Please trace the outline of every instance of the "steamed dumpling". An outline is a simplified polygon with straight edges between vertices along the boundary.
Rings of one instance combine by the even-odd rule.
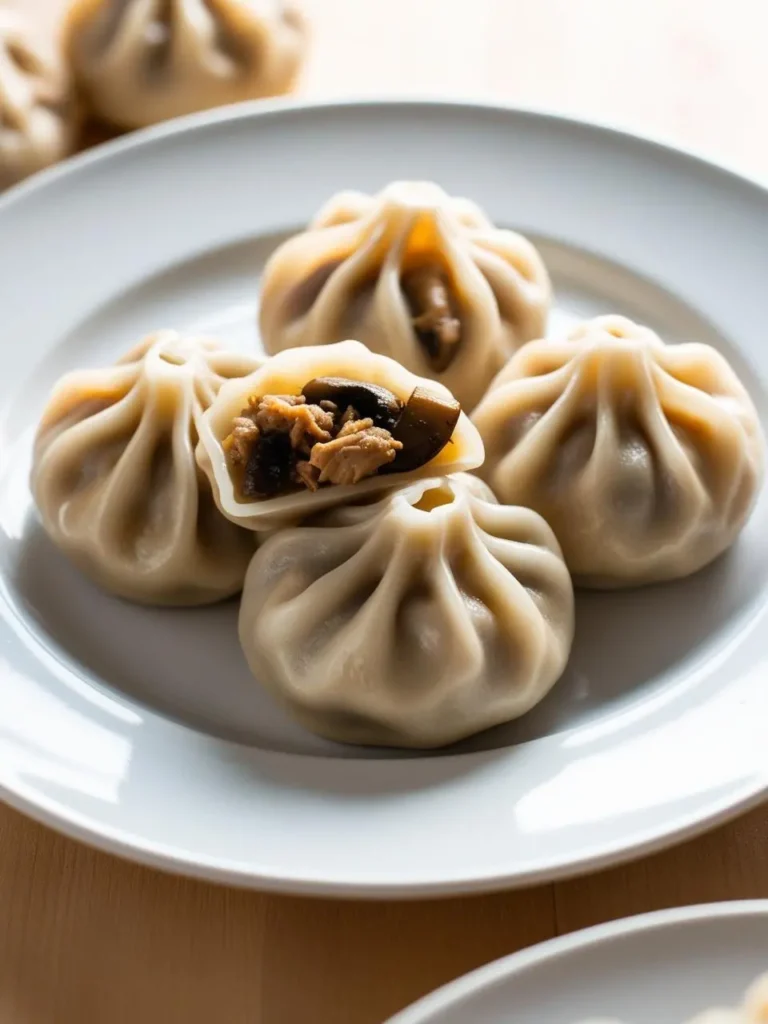
[[[564,670],[573,637],[573,588],[553,532],[535,511],[498,505],[489,489],[475,478],[462,475],[419,481],[370,503],[339,508],[302,527],[284,530],[267,540],[253,559],[245,583],[239,622],[240,642],[255,678],[279,697],[308,729],[333,739],[354,743],[416,747],[436,747],[524,714],[543,698]]]
[[[96,115],[123,128],[141,127],[185,114],[235,102],[285,93],[292,88],[306,53],[307,25],[294,0],[73,0],[66,26],[67,47],[77,81]]]
[[[69,155],[75,144],[79,120],[67,70],[59,57],[42,37],[37,36],[29,25],[13,11],[0,7],[0,189],[7,187]]]
[[[444,475],[480,465],[484,452],[478,433],[448,390],[438,384],[416,376],[389,358],[374,354],[356,340],[332,345],[288,350],[270,359],[249,377],[226,384],[201,421],[197,459],[209,478],[221,511],[234,522],[254,530],[269,530],[327,507],[362,498],[383,489],[392,489],[419,477]]]
[[[86,574],[107,591],[136,602],[159,605],[199,605],[223,599],[239,591],[253,548],[252,536],[226,520],[216,508],[208,482],[197,467],[194,455],[199,419],[225,380],[247,374],[258,362],[252,358],[222,351],[213,340],[186,338],[169,330],[147,338],[112,367],[71,372],[58,383],[44,412],[36,440],[31,485],[45,530],[57,546]]]
[[[536,341],[523,348],[500,374],[472,416],[486,446],[486,460],[480,472],[502,501],[524,504],[538,511],[553,527],[576,581],[588,586],[617,587],[683,577],[703,567],[731,545],[748,518],[763,478],[764,439],[757,413],[744,387],[723,356],[704,344],[665,345],[655,333],[618,316],[608,316],[584,323],[565,342]]]
[[[442,382],[469,411],[481,397],[494,375],[522,343],[543,335],[552,291],[546,270],[536,248],[521,235],[495,227],[475,203],[451,197],[432,183],[401,182],[392,184],[375,197],[346,191],[331,199],[305,232],[284,243],[269,260],[262,284],[260,326],[265,347],[271,354],[290,347],[324,344],[355,336],[374,351],[391,357],[416,374]]]

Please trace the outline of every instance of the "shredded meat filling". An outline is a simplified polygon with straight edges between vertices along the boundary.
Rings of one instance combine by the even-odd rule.
[[[231,463],[237,466],[241,466],[246,464],[252,448],[260,437],[260,430],[249,416],[241,416],[234,419],[232,432],[225,442],[225,450]]]
[[[362,418],[351,405],[342,412],[332,401],[324,401],[317,405],[308,403],[304,396],[268,395],[251,399],[248,407],[234,420],[232,432],[223,444],[231,465],[240,469],[241,489],[245,497],[255,497],[278,493],[293,484],[316,490],[323,484],[341,485],[358,483],[392,461],[403,447],[388,430],[375,426],[371,418]]]
[[[231,432],[222,443],[235,485],[245,498],[264,498],[304,487],[313,491],[325,485],[353,485],[376,474],[399,474],[415,471],[431,462],[450,442],[462,411],[458,402],[449,395],[435,393],[422,386],[415,386],[406,403],[380,384],[339,377],[316,377],[305,384],[300,395],[251,396],[247,407],[233,420]]]
[[[314,443],[330,441],[333,435],[335,406],[328,402],[330,409],[317,405],[307,404],[304,396],[278,396],[266,396],[251,404],[253,422],[261,433],[288,433],[294,450],[309,454]]]
[[[310,456],[310,465],[321,471],[318,484],[327,483],[341,485],[355,484],[366,477],[374,475],[381,467],[392,462],[403,447],[402,443],[394,439],[388,430],[374,426],[372,419],[348,420],[333,440],[315,445]]]
[[[427,353],[434,369],[438,372],[446,369],[456,355],[461,337],[461,322],[456,314],[452,293],[445,274],[438,265],[426,264],[409,270],[403,277],[402,286],[410,307],[414,330]]]

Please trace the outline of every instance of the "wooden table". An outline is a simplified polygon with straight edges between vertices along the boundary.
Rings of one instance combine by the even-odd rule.
[[[491,959],[558,934],[608,919],[670,905],[768,895],[768,810],[763,809],[694,842],[634,864],[580,880],[515,893],[436,902],[371,904],[263,896],[169,877],[97,853],[33,824],[11,810],[0,809],[0,1024],[344,1024],[374,1024],[432,988]],[[757,174],[768,170],[768,64],[765,59],[768,7],[751,0],[466,0],[315,0],[312,12],[317,36],[304,90],[314,95],[421,93],[500,97],[524,104],[537,104],[610,120],[686,142]],[[52,25],[62,0],[16,0]]]

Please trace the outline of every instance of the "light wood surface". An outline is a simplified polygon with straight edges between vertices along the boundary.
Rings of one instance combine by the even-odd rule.
[[[551,936],[611,918],[677,904],[768,895],[768,810],[761,809],[699,840],[633,864],[584,879],[510,894],[425,903],[364,904],[263,896],[165,876],[92,851],[0,807],[0,1024],[370,1024],[376,1023],[433,987],[489,960]],[[496,97],[574,112],[677,139],[758,175],[768,170],[768,63],[765,58],[768,5],[749,0],[316,0],[311,6],[316,40],[303,91],[323,96],[421,93]],[[16,0],[52,29],[62,0]]]

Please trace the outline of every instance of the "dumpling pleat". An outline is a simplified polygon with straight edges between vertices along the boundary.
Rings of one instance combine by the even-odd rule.
[[[577,582],[598,587],[623,586],[685,576],[710,562],[733,542],[749,515],[762,480],[765,444],[759,419],[747,393],[721,354],[699,343],[666,346],[653,332],[621,317],[609,316],[582,324],[564,341],[539,341],[524,347],[498,376],[473,416],[486,446],[486,461],[478,471],[502,500],[527,505],[545,517],[556,533]]]
[[[320,292],[307,318],[308,337],[304,343],[314,344],[320,335],[328,341],[343,341],[345,319],[348,315],[348,305],[361,302],[360,289],[371,282],[374,269],[378,269],[386,249],[387,240],[383,226],[375,230],[357,249],[351,249],[345,259],[337,266]]]
[[[171,332],[162,332],[133,353],[139,359],[101,372],[68,375],[56,391],[37,436],[32,476],[33,491],[46,530],[68,556],[105,588],[129,599],[161,604],[195,604],[223,598],[239,590],[253,548],[251,539],[216,512],[208,479],[198,470],[195,455],[198,418],[209,396],[213,398],[224,377],[207,366],[210,343],[189,341]],[[230,368],[254,370],[254,359],[246,367],[238,356]],[[121,395],[112,404],[102,407],[104,395]]]
[[[494,505],[493,496],[478,480],[461,475],[403,489],[364,506],[332,511],[313,525],[287,530],[266,541],[253,558],[244,589],[239,622],[240,641],[255,678],[278,696],[311,730],[350,742],[432,747],[520,715],[544,696],[563,670],[573,636],[573,594],[570,580],[551,529],[532,511]]]
[[[357,338],[378,354],[390,356],[415,373],[436,378],[468,409],[475,406],[499,369],[514,350],[543,332],[552,289],[543,263],[531,243],[509,231],[497,231],[474,204],[447,196],[438,186],[428,182],[394,182],[376,196],[342,195],[330,200],[304,233],[286,241],[273,255],[264,273],[260,322],[265,347],[272,355],[291,347],[334,343],[344,337]],[[438,369],[415,328],[402,277],[407,270],[428,265],[447,277],[449,301],[460,324],[460,338]],[[291,293],[314,286],[315,275],[325,266],[340,261],[313,301],[308,314],[301,310],[291,311]],[[528,280],[519,269],[525,265]]]

